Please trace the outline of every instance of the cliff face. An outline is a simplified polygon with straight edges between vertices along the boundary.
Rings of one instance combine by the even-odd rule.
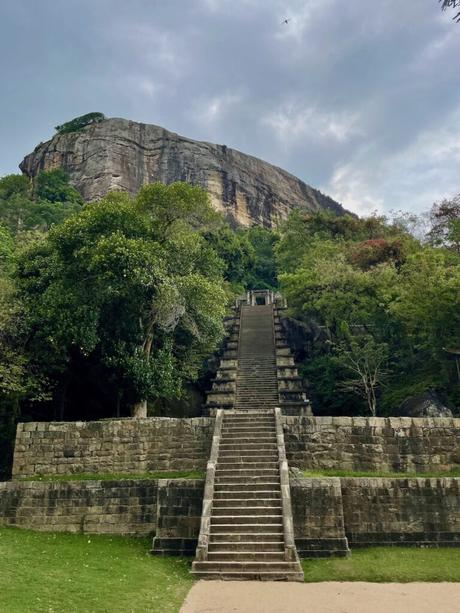
[[[144,185],[158,180],[167,184],[180,180],[200,185],[208,191],[214,207],[225,213],[231,222],[240,225],[261,225],[272,228],[294,208],[299,206],[310,210],[329,209],[340,215],[346,212],[338,203],[281,169],[258,159],[221,145],[191,140],[157,126],[115,118],[88,127],[80,132],[59,135],[40,145],[22,161],[19,168],[32,179],[41,171],[61,167],[69,174],[71,182],[87,201],[102,197],[111,190],[124,190],[134,195]]]

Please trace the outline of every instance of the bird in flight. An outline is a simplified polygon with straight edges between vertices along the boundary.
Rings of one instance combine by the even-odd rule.
[[[289,23],[290,19],[286,18],[287,19],[284,19],[282,23],[287,24]]]

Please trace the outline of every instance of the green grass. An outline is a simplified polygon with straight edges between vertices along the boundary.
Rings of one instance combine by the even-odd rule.
[[[134,613],[142,612],[177,613],[193,581],[189,574],[190,561],[182,558],[149,556],[151,539],[139,539],[120,537],[43,533],[0,527],[0,611],[7,613]]]
[[[373,547],[364,549],[354,549],[351,556],[347,558],[336,558],[313,560],[302,560],[302,564],[306,582],[339,581],[398,582],[460,582],[460,548],[426,548],[420,549],[407,547]]]
[[[460,477],[460,467],[448,471],[414,472],[395,472],[373,471],[358,471],[333,469],[311,470],[307,470],[301,471],[301,476],[306,477],[318,478],[325,477],[350,477],[399,478],[405,479],[410,478],[428,478],[432,477],[436,478],[443,477]]]
[[[205,479],[205,471],[153,471],[155,472],[135,473],[85,473],[50,475],[43,475],[19,478],[18,480],[25,481],[71,481],[94,480],[114,480],[139,479]]]

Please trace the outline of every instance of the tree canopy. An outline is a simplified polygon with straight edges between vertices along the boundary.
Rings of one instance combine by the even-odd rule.
[[[55,127],[55,130],[60,134],[76,132],[81,130],[87,126],[92,124],[101,122],[105,119],[105,115],[100,112],[92,112],[75,118],[69,121]]]

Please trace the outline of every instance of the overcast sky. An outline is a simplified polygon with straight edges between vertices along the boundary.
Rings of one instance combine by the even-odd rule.
[[[108,116],[153,123],[192,138],[225,144],[280,166],[359,213],[396,210],[424,211],[436,200],[460,193],[460,25],[451,21],[452,13],[442,13],[436,0],[0,0],[0,60],[2,93],[0,97],[0,175],[18,171],[17,164],[41,141],[50,139],[55,125],[90,111],[102,111]]]

